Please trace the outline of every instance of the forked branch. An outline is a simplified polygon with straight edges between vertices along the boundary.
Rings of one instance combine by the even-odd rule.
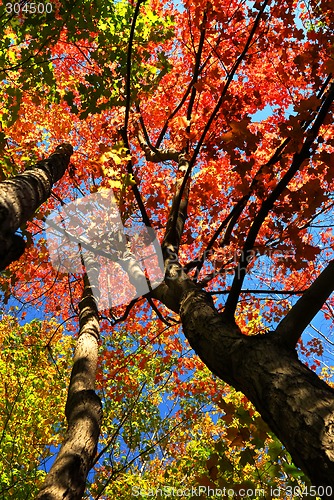
[[[155,163],[159,163],[165,161],[178,161],[179,157],[179,151],[172,149],[161,149],[153,148],[149,143],[147,139],[145,139],[144,135],[139,129],[137,132],[137,136],[140,146],[143,151],[145,155],[146,160]]]

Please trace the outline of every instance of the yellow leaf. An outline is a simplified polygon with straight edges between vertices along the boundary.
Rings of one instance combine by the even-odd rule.
[[[109,187],[113,189],[113,188],[117,189],[121,189],[122,188],[122,184],[121,181],[117,180],[109,180],[108,183]]]

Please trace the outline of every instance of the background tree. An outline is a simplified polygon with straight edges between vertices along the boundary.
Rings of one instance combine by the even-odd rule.
[[[28,247],[23,257],[2,274],[1,284],[6,304],[19,301],[22,312],[57,317],[69,333],[77,331],[75,314],[81,291],[79,276],[60,274],[50,264],[41,222],[52,209],[105,187],[113,187],[124,225],[139,220],[155,229],[162,245],[166,275],[164,282],[147,297],[116,309],[101,311],[101,333],[117,332],[122,318],[122,334],[140,344],[150,323],[157,328],[150,342],[162,358],[181,353],[160,333],[167,325],[179,339],[179,320],[188,342],[212,373],[242,392],[250,400],[314,485],[333,486],[333,390],[318,377],[324,359],[321,335],[309,341],[301,335],[320,309],[329,329],[334,310],[330,297],[333,287],[333,129],[332,125],[333,81],[333,18],[330,2],[267,2],[187,2],[183,5],[104,3],[94,2],[94,19],[88,2],[53,4],[53,13],[4,13],[1,43],[2,71],[2,131],[3,177],[16,174],[38,158],[39,152],[65,140],[74,145],[73,165],[54,189],[50,201],[21,229]],[[223,447],[205,446],[203,453],[189,453],[189,460],[198,460],[198,478],[185,474],[191,484],[203,479],[205,460],[211,456],[208,481],[238,486],[237,470],[246,460],[246,443],[251,443],[252,461],[262,463],[256,446],[268,451],[263,433],[255,444],[249,403],[243,399],[244,422],[237,403],[230,403],[224,385],[217,400],[229,426],[224,438],[232,447],[241,446],[237,457]],[[105,483],[91,481],[95,499],[112,493],[111,480],[121,478],[135,464],[134,481],[144,477],[139,464],[148,464],[144,450],[135,459],[115,468],[111,454],[98,471]],[[105,404],[115,393],[108,389],[108,364],[117,362],[121,352],[117,351],[118,332],[101,352],[101,387],[106,393]],[[122,424],[122,438],[131,453],[144,436],[128,418]],[[272,475],[297,471],[288,461],[282,466],[283,448],[275,446]],[[101,452],[117,445],[109,426],[102,431]],[[177,388],[182,389],[184,369],[174,358]],[[144,355],[136,366],[136,374],[150,364]],[[214,382],[206,378],[200,390],[210,391]],[[305,365],[305,355],[315,355],[311,370]],[[144,390],[142,400],[158,405]],[[190,369],[203,367],[195,356]],[[170,474],[159,457],[156,466]],[[173,458],[173,446],[164,455]],[[296,356],[296,344],[304,364]],[[191,404],[186,392],[180,395]],[[131,372],[129,359],[125,372]],[[155,470],[151,460],[147,469]],[[186,340],[177,341],[184,348]]]
[[[68,144],[58,145],[54,153],[46,160],[40,161],[29,170],[8,180],[3,181],[0,186],[1,193],[0,204],[0,211],[1,215],[0,226],[0,268],[3,269],[13,261],[19,258],[24,253],[24,240],[19,236],[15,234],[16,230],[26,222],[40,205],[49,198],[53,184],[62,177],[69,163],[70,156],[73,152],[72,146]]]

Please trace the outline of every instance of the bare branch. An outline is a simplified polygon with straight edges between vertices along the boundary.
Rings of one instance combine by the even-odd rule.
[[[148,295],[147,299],[152,308],[160,320],[168,326],[171,326],[171,323],[168,322],[161,313],[157,307],[154,303],[152,299]]]
[[[318,329],[312,324],[310,324],[310,327],[319,335],[328,343],[333,346],[334,346],[334,342],[333,342]],[[316,338],[315,336],[314,338]]]
[[[117,324],[126,320],[133,307],[137,302],[140,299],[138,298],[131,300],[131,302],[127,305],[123,315],[118,318],[115,317],[112,312],[112,309],[109,310],[109,313],[113,320],[112,324],[113,326]]]
[[[294,349],[301,335],[307,326],[318,312],[334,290],[334,260],[332,260],[308,289],[279,324],[275,332],[280,335],[281,341],[287,348]]]

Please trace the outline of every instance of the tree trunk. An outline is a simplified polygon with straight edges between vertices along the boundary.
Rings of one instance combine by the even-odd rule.
[[[13,178],[0,183],[0,271],[22,255],[25,247],[24,240],[19,236],[14,234],[17,229],[32,216],[38,207],[50,196],[53,185],[56,182],[63,176],[69,163],[73,150],[72,145],[65,143],[56,148],[53,154],[48,158],[39,162],[31,168]]]
[[[99,329],[98,313],[95,299],[86,274],[84,278],[84,291],[82,299],[79,305],[80,312],[79,317],[80,330],[74,356],[74,365],[72,371],[65,412],[68,423],[67,435],[55,461],[52,466],[37,497],[38,500],[76,500],[81,499],[84,493],[87,476],[96,454],[102,416],[102,407],[100,399],[96,394],[94,389],[98,357]],[[92,272],[98,272],[97,267]],[[89,258],[85,258],[86,265]]]
[[[171,280],[154,290],[153,296],[179,313],[182,321],[183,331],[191,346],[210,370],[221,379],[246,395],[290,453],[296,466],[300,467],[308,476],[314,486],[325,486],[332,487],[333,494],[325,498],[334,498],[334,391],[314,373],[298,360],[295,349],[286,347],[277,332],[251,337],[243,335],[235,323],[228,321],[215,309],[211,296],[197,286],[187,277],[182,276],[178,279]]]
[[[298,360],[295,350],[286,348],[280,341],[280,337],[273,332],[267,335],[250,337],[243,336],[236,325],[225,323],[222,315],[216,311],[210,297],[205,292],[192,290],[184,294],[180,306],[180,314],[185,335],[195,351],[214,374],[245,394],[255,406],[269,426],[289,451],[295,464],[305,472],[315,486],[332,486],[334,496],[334,390]]]

